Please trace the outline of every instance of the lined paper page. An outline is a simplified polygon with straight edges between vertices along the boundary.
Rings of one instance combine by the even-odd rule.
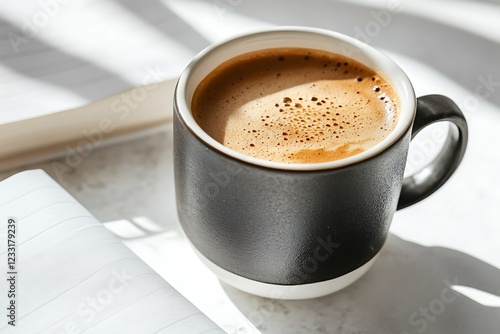
[[[217,326],[140,259],[42,170],[22,172],[0,182],[0,267],[5,275],[9,270],[7,263],[7,223],[10,218],[16,222],[16,294],[15,298],[16,312],[15,328],[8,324],[6,307],[2,307],[0,332],[5,333],[224,333]],[[0,286],[2,305],[8,305],[7,292],[9,288],[6,279],[2,279]]]

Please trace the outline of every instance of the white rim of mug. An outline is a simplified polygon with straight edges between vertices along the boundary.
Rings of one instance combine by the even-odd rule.
[[[402,69],[391,59],[382,52],[356,39],[340,33],[318,28],[291,26],[281,26],[250,31],[212,45],[200,52],[191,62],[182,73],[178,81],[174,99],[177,106],[180,117],[189,130],[205,143],[214,149],[233,158],[250,164],[273,169],[297,171],[325,170],[345,167],[366,160],[379,154],[391,146],[401,138],[412,124],[416,110],[416,97],[410,81]],[[323,50],[343,54],[364,64],[373,70],[391,84],[396,91],[399,98],[399,117],[395,127],[389,135],[376,145],[358,154],[341,159],[317,163],[284,163],[255,158],[228,148],[207,134],[196,122],[191,111],[191,101],[194,91],[201,80],[218,66],[228,60],[244,53],[278,47],[300,47]],[[308,46],[320,41],[325,44],[331,45],[333,49],[340,47],[347,52],[342,53],[329,50],[328,47],[322,48]],[[189,82],[197,72],[202,72],[191,91],[187,90]],[[257,47],[261,44],[269,43],[269,39],[275,39],[273,46],[267,47]],[[200,67],[206,62],[212,63],[208,70],[200,71]],[[241,52],[236,52],[235,45],[243,46],[249,51]],[[354,52],[358,53],[356,57],[348,54]],[[219,57],[224,53],[230,56]],[[366,64],[367,60],[373,64]]]

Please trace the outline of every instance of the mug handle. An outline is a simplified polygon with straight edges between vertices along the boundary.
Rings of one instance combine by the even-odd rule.
[[[448,135],[444,145],[441,151],[435,159],[428,165],[413,175],[404,178],[401,192],[397,208],[399,210],[414,204],[427,197],[437,190],[448,180],[458,167],[464,155],[466,149],[468,138],[468,128],[464,115],[455,103],[450,99],[441,95],[430,95],[417,98],[417,108],[416,115],[412,129],[411,140],[425,127],[436,122],[445,121],[450,122]]]

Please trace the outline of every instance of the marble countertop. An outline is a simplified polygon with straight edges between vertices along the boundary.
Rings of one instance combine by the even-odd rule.
[[[500,157],[498,130],[500,126],[500,39],[477,22],[500,12],[500,7],[489,1],[471,2],[465,1],[453,6],[447,1],[436,1],[431,14],[407,1],[400,2],[414,11],[393,13],[393,19],[375,36],[370,35],[370,22],[378,22],[375,14],[386,8],[382,1],[375,1],[373,9],[360,0],[352,4],[342,1],[335,3],[334,20],[319,19],[312,15],[295,15],[306,2],[289,4],[282,1],[269,3],[267,12],[256,10],[262,1],[219,1],[215,8],[223,9],[223,22],[240,22],[246,28],[262,24],[296,24],[317,25],[350,34],[368,33],[369,43],[385,50],[402,66],[414,84],[417,95],[439,93],[452,97],[462,108],[470,126],[470,139],[466,156],[456,174],[437,192],[425,200],[395,214],[388,239],[378,260],[367,274],[346,289],[325,297],[300,301],[271,300],[243,293],[217,280],[194,255],[183,236],[176,216],[172,154],[172,129],[169,125],[115,145],[96,149],[72,167],[60,169],[68,164],[65,157],[0,173],[0,180],[25,168],[42,168],[64,187],[148,264],[228,333],[395,333],[399,334],[428,333],[497,333],[500,325]],[[437,127],[422,134],[412,146],[408,166],[409,170],[416,170],[435,155],[441,143],[432,139],[435,133],[448,129]],[[197,1],[173,1],[178,12],[195,5]],[[470,17],[466,14],[473,9],[490,15]],[[448,8],[451,14],[439,22],[438,15]],[[275,16],[279,11],[294,11],[288,16]]]

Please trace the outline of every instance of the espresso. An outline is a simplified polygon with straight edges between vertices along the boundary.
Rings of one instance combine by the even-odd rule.
[[[318,50],[295,48],[278,48],[244,54],[225,62],[204,78],[195,91],[192,101],[192,112],[199,126],[216,140],[231,149],[256,158],[285,163],[316,163],[341,159],[363,152],[380,142],[393,130],[398,118],[398,98],[392,86],[373,70],[354,60],[340,55]]]

